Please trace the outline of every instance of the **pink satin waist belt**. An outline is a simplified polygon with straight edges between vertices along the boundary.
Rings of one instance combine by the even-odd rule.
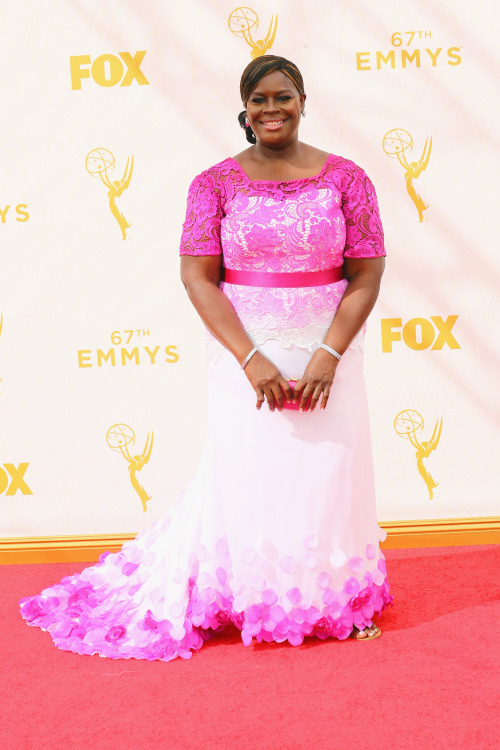
[[[320,286],[337,282],[344,278],[343,266],[339,266],[334,268],[319,271],[297,272],[263,272],[247,271],[223,268],[221,280],[231,284],[260,287],[283,287],[283,288]]]

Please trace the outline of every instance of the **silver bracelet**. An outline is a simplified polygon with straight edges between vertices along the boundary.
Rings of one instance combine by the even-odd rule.
[[[244,370],[246,366],[254,354],[258,351],[258,347],[254,347],[245,358],[241,365],[241,369]]]
[[[321,348],[327,351],[328,352],[338,360],[340,361],[342,357],[338,352],[329,346],[323,343],[324,344],[321,344],[319,348]]]

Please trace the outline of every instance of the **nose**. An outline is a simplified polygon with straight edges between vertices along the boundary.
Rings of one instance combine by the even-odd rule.
[[[278,107],[276,101],[271,98],[266,101],[266,102],[264,110],[267,114],[267,112],[272,112],[277,111]]]

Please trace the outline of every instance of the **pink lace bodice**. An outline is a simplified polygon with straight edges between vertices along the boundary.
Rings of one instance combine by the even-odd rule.
[[[344,258],[378,257],[385,254],[382,230],[374,188],[366,174],[352,162],[331,154],[317,176],[289,181],[251,181],[236,160],[228,158],[197,176],[189,188],[187,212],[182,234],[180,253],[191,255],[223,255],[223,263],[228,268],[240,270],[286,272],[323,270],[342,265]],[[286,347],[294,344],[308,348],[322,342],[347,285],[347,280],[327,285],[304,288],[263,288],[221,283],[221,288],[231,301],[246,330],[257,346],[273,338]]]

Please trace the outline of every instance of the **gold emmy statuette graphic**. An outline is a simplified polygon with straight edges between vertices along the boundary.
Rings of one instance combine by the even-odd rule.
[[[120,452],[127,462],[129,470],[131,483],[141,500],[144,513],[147,509],[147,503],[152,497],[146,491],[137,478],[136,473],[142,469],[144,465],[148,463],[152,451],[154,434],[152,431],[150,440],[149,432],[142,454],[132,456],[129,451],[129,445],[135,444],[135,435],[133,429],[129,426],[125,424],[114,424],[108,431],[106,437],[107,444],[114,452]]]
[[[426,139],[423,151],[419,161],[408,162],[406,155],[407,152],[411,152],[413,148],[413,141],[411,135],[406,130],[400,129],[392,129],[385,134],[382,144],[385,153],[392,158],[397,158],[400,164],[405,171],[405,179],[407,191],[417,209],[419,217],[419,221],[423,222],[423,212],[429,207],[418,193],[413,185],[413,180],[417,179],[426,168],[429,161],[432,145],[432,137]]]
[[[109,206],[112,214],[120,226],[123,241],[126,239],[126,231],[131,225],[125,218],[117,206],[116,201],[129,186],[132,174],[134,161],[133,156],[127,160],[126,165],[122,179],[112,181],[108,174],[108,170],[113,170],[115,166],[115,159],[112,153],[108,150],[104,148],[96,148],[89,152],[86,158],[85,163],[86,168],[90,175],[94,177],[99,177],[108,190]]]
[[[252,38],[251,31],[253,29],[257,30],[259,24],[259,20],[256,13],[253,9],[246,7],[239,7],[232,11],[228,19],[228,25],[231,32],[237,36],[242,36],[245,41],[251,48],[251,58],[254,59],[265,54],[273,45],[276,33],[278,17],[273,15],[270,24],[267,34],[264,40],[259,40],[255,42]]]
[[[428,458],[433,450],[437,448],[440,439],[442,428],[442,418],[436,421],[431,440],[419,442],[415,432],[422,430],[424,426],[424,421],[422,416],[417,412],[413,410],[403,410],[395,417],[394,424],[394,429],[399,436],[410,440],[416,451],[416,456],[417,468],[427,487],[429,494],[429,499],[433,499],[433,491],[438,485],[426,468],[423,463],[424,458]]]

